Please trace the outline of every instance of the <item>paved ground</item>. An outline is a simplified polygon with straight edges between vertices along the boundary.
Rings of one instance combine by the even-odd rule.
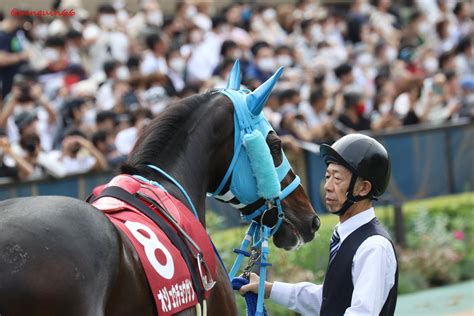
[[[450,286],[432,289],[412,294],[404,295],[398,297],[397,306],[395,315],[404,316],[416,315],[445,316],[474,316],[474,280],[469,281]]]

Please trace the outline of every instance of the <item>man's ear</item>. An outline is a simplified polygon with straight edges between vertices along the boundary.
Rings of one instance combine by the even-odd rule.
[[[357,181],[356,189],[354,193],[357,193],[354,195],[364,196],[368,195],[371,192],[372,188],[372,184],[368,181],[363,179],[359,179],[359,181]]]

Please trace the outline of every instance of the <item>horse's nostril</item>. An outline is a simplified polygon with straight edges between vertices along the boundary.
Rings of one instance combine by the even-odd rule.
[[[320,220],[318,216],[316,214],[314,218],[313,217],[312,226],[312,233],[314,233],[319,229],[320,225]]]

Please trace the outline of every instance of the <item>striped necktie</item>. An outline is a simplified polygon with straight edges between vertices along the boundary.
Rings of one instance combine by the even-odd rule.
[[[336,228],[331,238],[329,250],[330,254],[329,262],[332,262],[339,248],[340,237],[338,232]]]

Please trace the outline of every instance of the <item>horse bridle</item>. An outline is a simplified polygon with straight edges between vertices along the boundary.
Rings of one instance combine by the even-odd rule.
[[[232,192],[232,187],[224,193],[221,193],[225,187],[231,187],[228,181],[232,182],[234,174],[242,170],[236,170],[241,152],[244,146],[243,140],[245,135],[251,133],[256,129],[261,129],[262,133],[265,137],[271,132],[274,132],[270,125],[266,120],[262,113],[256,117],[252,117],[251,113],[247,110],[247,105],[242,101],[246,91],[226,90],[218,91],[227,96],[232,102],[234,109],[234,153],[230,164],[223,178],[215,191],[209,195],[222,202],[228,203],[233,199],[242,200],[237,193]],[[275,224],[270,227],[270,236],[274,235],[281,225],[284,215],[281,202],[283,200],[296,190],[300,183],[300,177],[296,176],[286,187],[281,190],[279,195],[271,199],[267,199],[261,206],[247,214],[241,214],[241,218],[246,222],[250,223],[260,216],[259,224],[263,225],[265,214],[276,207],[277,213],[277,220]],[[292,169],[284,153],[282,151],[282,163],[275,168],[280,183],[284,180]],[[256,195],[254,200],[247,204],[230,204],[241,211],[246,206],[255,202],[263,197]],[[255,121],[264,122],[267,124],[255,124]]]
[[[260,279],[256,307],[256,315],[264,315],[263,301],[267,267],[271,265],[267,261],[269,252],[268,243],[269,238],[277,232],[284,218],[284,214],[281,202],[300,186],[300,178],[296,175],[286,187],[281,190],[281,183],[289,174],[291,167],[283,151],[282,152],[282,163],[276,168],[273,163],[273,159],[269,159],[276,172],[279,186],[279,193],[271,197],[265,197],[265,203],[245,216],[241,211],[241,218],[245,221],[250,223],[249,227],[239,249],[233,249],[237,256],[229,274],[230,281],[234,283],[235,278],[244,258],[249,256],[249,264],[244,272],[244,276],[248,281],[250,270],[255,263],[260,264]],[[217,199],[226,202],[233,198],[241,200],[237,193],[231,190],[239,191],[233,184],[235,175],[239,172],[238,168],[247,164],[244,162],[240,163],[239,159],[251,159],[250,155],[241,155],[242,150],[245,150],[244,141],[245,137],[257,130],[262,133],[262,139],[266,139],[269,133],[274,130],[265,118],[261,110],[258,115],[251,112],[247,104],[246,91],[231,89],[226,89],[218,91],[231,99],[234,109],[234,152],[230,165],[215,192],[210,195]],[[277,218],[275,225],[269,226],[265,223],[265,215],[276,208]],[[230,189],[226,193],[220,194],[224,187],[229,187],[228,181],[231,181]],[[253,241],[251,252],[246,251],[251,241]],[[261,141],[262,146],[268,148],[267,142]],[[254,202],[263,196],[259,193]],[[279,77],[278,73],[273,76],[276,81]],[[259,221],[255,220],[260,217]]]

